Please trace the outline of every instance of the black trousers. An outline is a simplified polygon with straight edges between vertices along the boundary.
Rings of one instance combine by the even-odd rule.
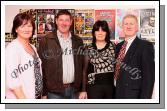
[[[87,89],[88,99],[112,99],[113,97],[114,84],[113,73],[107,73],[103,74],[99,74],[95,75],[95,80],[94,84],[87,85]]]
[[[95,85],[89,85],[87,88],[88,99],[112,99],[113,97],[113,87],[110,85],[101,85],[97,84]]]

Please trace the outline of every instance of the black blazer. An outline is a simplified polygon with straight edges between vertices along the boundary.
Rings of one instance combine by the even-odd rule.
[[[154,50],[153,46],[150,42],[143,40],[142,40],[137,37],[136,37],[129,48],[122,63],[121,64],[120,74],[119,75],[116,84],[116,91],[115,98],[118,99],[149,99],[151,98],[154,84],[155,76],[155,69],[154,54]],[[116,54],[117,56],[123,44],[123,41],[116,46]]]

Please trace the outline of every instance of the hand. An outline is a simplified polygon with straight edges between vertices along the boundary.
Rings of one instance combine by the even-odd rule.
[[[42,96],[42,99],[47,99],[47,96]]]
[[[87,99],[87,92],[80,92],[79,97],[79,99]]]
[[[18,99],[26,99],[26,97],[23,91],[22,86],[21,86],[14,88],[13,91],[15,95],[17,98]]]

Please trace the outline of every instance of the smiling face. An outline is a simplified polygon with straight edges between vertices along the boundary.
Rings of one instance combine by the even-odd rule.
[[[133,17],[127,17],[123,19],[123,22],[122,27],[125,34],[125,37],[131,37],[135,36],[138,31],[138,24],[137,19],[136,19]]]
[[[106,36],[106,32],[102,30],[101,26],[99,29],[100,30],[95,31],[96,42],[97,41],[105,41]]]
[[[65,15],[64,13],[64,15],[60,15],[56,20],[57,27],[59,31],[63,34],[69,33],[70,28],[72,23],[72,21],[69,15]]]
[[[35,29],[35,24],[32,18],[29,14],[24,13],[20,13],[18,14],[14,17],[12,30],[12,34],[14,39],[18,37],[24,38],[28,38],[32,37],[33,33],[34,35]]]
[[[31,21],[25,21],[27,20],[23,21],[22,25],[21,25],[16,29],[17,37],[19,37],[25,39],[30,39],[28,38],[32,37],[33,27],[31,23]]]

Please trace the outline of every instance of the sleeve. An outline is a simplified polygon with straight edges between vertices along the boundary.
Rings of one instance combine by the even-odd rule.
[[[155,87],[154,85],[152,96],[152,97],[150,98],[155,99]],[[154,84],[155,86],[155,83]]]
[[[43,94],[41,95],[46,96],[48,91],[47,92],[46,80],[46,76],[45,78],[46,71],[45,67],[47,66],[45,66],[46,64],[45,51],[46,49],[45,50],[46,46],[46,38],[45,40],[44,38],[40,40],[39,43],[38,52],[39,58],[40,58],[42,62],[41,67],[42,65],[42,69],[43,81]]]
[[[150,43],[145,44],[147,45],[143,45],[145,46],[142,53],[142,65],[141,63],[142,69],[142,85],[140,98],[145,99],[151,99],[152,94],[154,85],[155,77],[155,69],[154,54],[154,49],[152,44]]]
[[[83,71],[83,76],[82,87],[82,91],[86,91],[86,87],[87,79],[87,73],[89,61],[89,57],[87,53],[86,55],[85,53],[84,58]],[[87,50],[89,49],[85,49],[85,51]]]
[[[6,84],[8,88],[13,89],[17,87],[21,86],[20,73],[21,75],[21,73],[18,67],[19,67],[20,64],[21,66],[20,61],[20,57],[18,52],[17,51],[18,49],[13,48],[15,47],[9,47],[6,49],[5,56],[5,62],[6,78]]]

